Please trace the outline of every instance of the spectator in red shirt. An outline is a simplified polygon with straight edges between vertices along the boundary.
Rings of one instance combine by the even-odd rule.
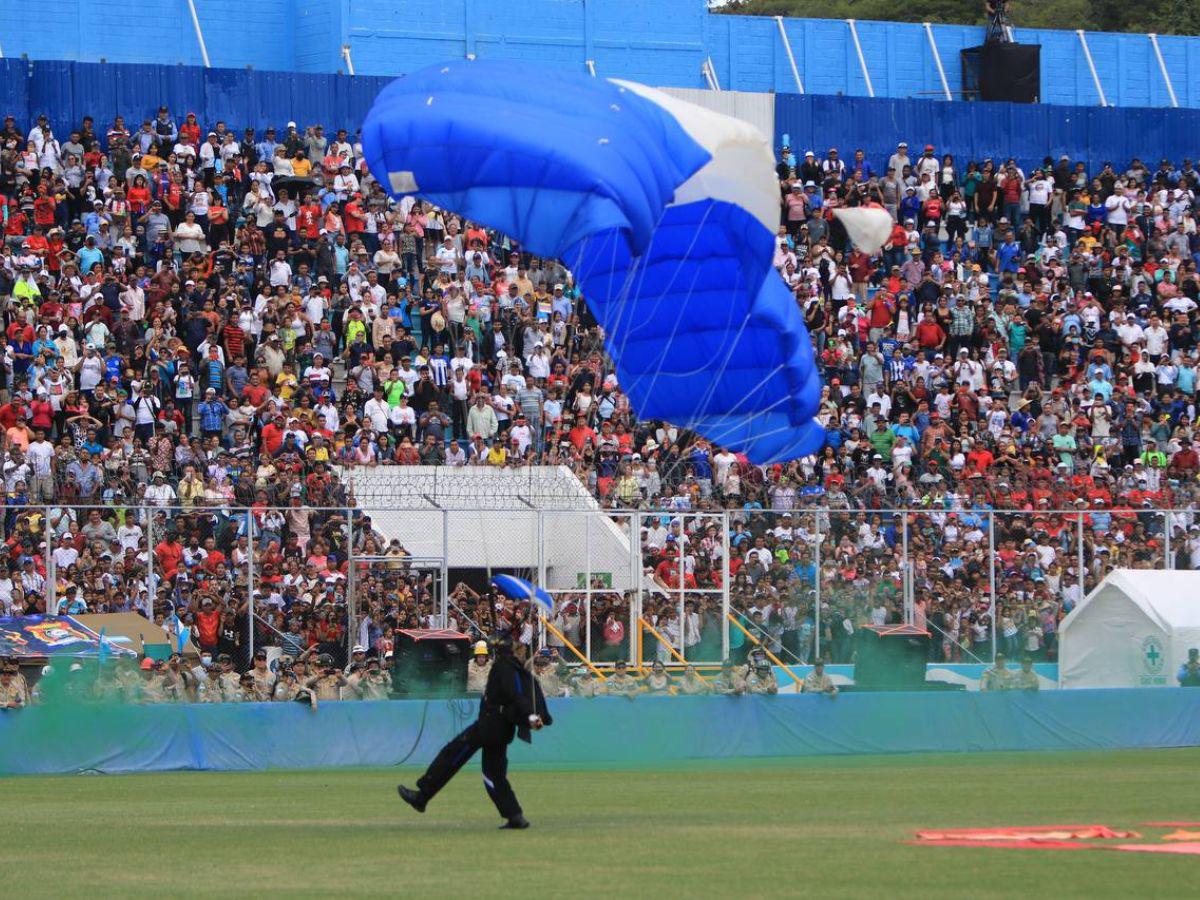
[[[947,336],[940,324],[933,317],[926,317],[916,326],[915,334],[918,344],[922,350],[929,351],[941,350],[945,344]]]
[[[164,579],[173,579],[178,572],[183,562],[183,546],[176,535],[170,534],[162,539],[155,548],[155,557],[159,572]]]

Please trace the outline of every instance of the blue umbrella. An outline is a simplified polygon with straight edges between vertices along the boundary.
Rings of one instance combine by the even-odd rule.
[[[498,574],[493,577],[492,582],[493,586],[510,599],[527,601],[537,606],[542,614],[547,617],[552,616],[554,611],[554,600],[549,592],[524,579],[505,574]]]

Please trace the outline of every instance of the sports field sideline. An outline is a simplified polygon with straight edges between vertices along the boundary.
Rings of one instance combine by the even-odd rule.
[[[526,896],[551,891],[580,896],[862,896],[884,885],[889,895],[933,897],[1091,896],[1184,895],[1194,889],[1200,870],[1196,858],[1124,853],[916,847],[905,844],[917,830],[955,827],[1101,824],[1136,830],[1145,821],[1200,820],[1199,749],[1086,753],[1032,753],[788,759],[607,770],[532,767],[516,770],[512,778],[534,827],[525,833],[500,832],[473,762],[422,817],[398,802],[394,785],[417,776],[413,768],[10,778],[0,784],[7,835],[0,848],[6,896],[203,895],[392,896]]]

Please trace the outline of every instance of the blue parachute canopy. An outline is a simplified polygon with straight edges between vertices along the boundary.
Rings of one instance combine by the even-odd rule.
[[[526,580],[518,577],[505,574],[498,574],[493,577],[492,582],[493,586],[506,596],[513,600],[527,601],[536,606],[542,615],[549,617],[554,614],[554,602],[550,593]]]
[[[820,381],[800,308],[772,265],[779,217],[779,195],[769,143],[754,127],[634,83],[593,78],[509,61],[472,61],[433,66],[399,79],[380,92],[361,130],[364,154],[374,177],[395,197],[413,195],[507,234],[538,255],[561,259],[571,270],[600,326],[622,387],[641,419],[662,419],[692,430],[761,464],[792,459],[820,449],[825,431],[813,419],[819,403]]]

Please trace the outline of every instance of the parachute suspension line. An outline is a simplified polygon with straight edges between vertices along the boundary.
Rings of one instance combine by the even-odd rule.
[[[749,316],[745,316],[735,334],[731,336],[726,350],[718,368],[705,391],[695,406],[698,411],[704,409],[712,398],[731,362],[732,357],[743,334],[750,320]],[[684,426],[690,430],[700,415],[692,417],[692,422]],[[702,370],[703,367],[691,371],[686,374],[694,374]],[[773,377],[774,371],[768,378]]]
[[[785,395],[766,406],[753,411],[752,415],[764,415],[790,402],[793,398],[789,395]],[[777,374],[785,370],[785,366],[776,366],[760,384],[764,383]],[[733,407],[727,415],[738,410],[741,403]],[[748,392],[748,396],[752,394],[760,387],[757,385]]]
[[[622,336],[622,342],[615,348],[614,360],[618,358],[637,329],[632,323],[637,310],[637,303],[630,299],[634,290],[645,276],[643,264],[651,249],[654,235],[650,245],[642,255],[631,262],[625,283],[612,302],[618,309],[618,322],[621,327],[614,327]],[[696,406],[697,410],[703,409],[715,393],[731,363],[739,341],[750,321],[747,316],[742,318],[707,388]],[[659,296],[659,301],[669,291],[682,271],[684,262],[695,246],[711,209],[705,211],[705,217],[697,224],[686,253],[679,257],[674,274]],[[781,365],[774,368],[745,393],[743,401],[722,414],[727,415],[735,412],[761,388],[785,368]],[[664,343],[663,358],[683,322],[684,308],[680,307],[677,312],[671,335]],[[683,421],[668,422],[682,429],[694,431],[702,416],[697,414]],[[791,396],[786,396],[760,412],[765,413],[791,400]],[[654,388],[662,368],[661,363],[654,372],[648,392]],[[694,290],[699,275],[698,271],[688,288],[689,297]],[[707,437],[719,446],[722,442],[719,436],[711,434]],[[773,430],[772,434],[789,430],[790,426]],[[703,365],[691,371],[691,375],[708,367]],[[616,248],[614,244],[612,257],[615,264]],[[775,273],[767,272],[766,279]],[[628,393],[628,385],[621,386]]]
[[[754,435],[756,439],[763,439],[775,436],[775,435],[793,433],[797,430],[797,426],[786,424],[764,431],[755,431]],[[713,438],[714,444],[723,445],[724,437],[732,433],[732,429],[724,432],[718,432],[718,437]]]
[[[683,321],[687,306],[681,304],[677,309],[674,322],[668,339],[664,342],[658,359],[659,365],[655,369],[651,380],[646,390],[647,396],[652,392],[662,371],[662,365]],[[695,247],[704,225],[712,210],[711,206],[705,209],[703,218],[696,226],[686,252],[682,255],[681,260],[689,257],[691,252]],[[676,268],[670,279],[659,294],[659,301],[674,286],[682,268],[681,263]],[[689,297],[694,288],[700,274],[698,266],[688,288]],[[633,385],[640,385],[642,378],[633,381]],[[630,330],[627,340],[637,328]],[[650,317],[646,317],[647,323]]]
[[[712,208],[708,207],[701,221],[696,225],[686,252],[678,258],[676,269],[670,280],[658,294],[655,300],[656,306],[661,304],[665,295],[674,284],[684,260],[688,258],[695,245]],[[636,262],[631,258],[631,271],[636,271],[639,280],[636,285],[639,294],[648,268],[643,264],[650,254],[654,241],[658,234],[657,230],[650,236],[650,242],[641,255],[636,258]],[[622,329],[625,333],[620,349],[623,354],[629,341],[639,330],[650,322],[652,317],[646,315],[641,323],[633,324],[629,329]],[[634,303],[628,299],[634,285],[630,285],[630,290],[617,300],[624,306],[631,308],[630,320],[632,323],[632,314],[637,311]],[[683,314],[682,308],[678,308],[676,320],[672,329],[671,338],[675,337],[682,322]]]
[[[751,319],[747,316],[742,318],[737,330],[728,343],[728,347],[707,388],[696,406],[697,411],[703,410],[720,385],[721,380],[731,363],[737,344]],[[725,411],[722,415],[728,415],[736,411],[748,400],[754,397],[755,392],[769,382],[786,367],[781,365],[775,367],[750,389],[746,391],[742,400],[730,410]],[[680,257],[675,274],[664,293],[673,285],[683,267],[683,263],[694,246],[704,223],[703,219],[697,226],[687,253]],[[703,416],[698,413],[683,421],[674,421],[670,423],[686,430],[694,431],[695,427]],[[789,394],[760,412],[765,413],[792,400]],[[671,334],[672,340],[682,322],[683,314],[681,310],[677,318]],[[661,364],[655,372],[648,392],[652,389],[662,369]],[[718,445],[723,444],[718,436],[710,434],[707,438]],[[688,290],[689,297],[694,288],[698,272]],[[634,329],[623,329],[627,340]],[[701,366],[693,370],[690,374],[702,371],[708,366]],[[789,429],[788,428],[779,428],[770,433],[775,434]],[[770,271],[765,277],[770,278],[775,274]],[[705,211],[706,219],[710,211]],[[664,346],[669,346],[670,338]],[[629,302],[630,308],[635,304]]]

